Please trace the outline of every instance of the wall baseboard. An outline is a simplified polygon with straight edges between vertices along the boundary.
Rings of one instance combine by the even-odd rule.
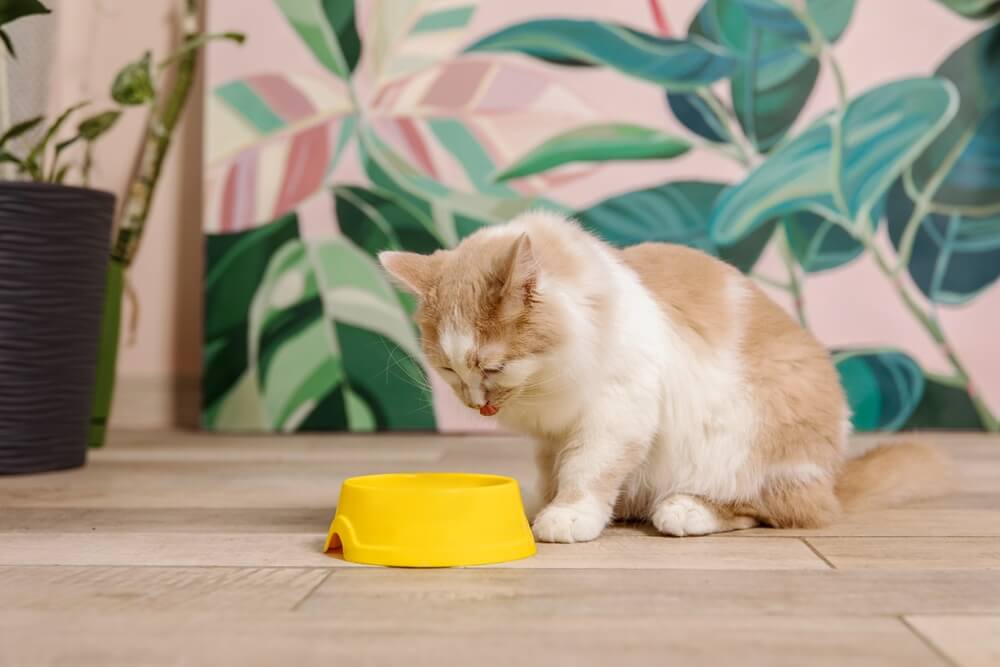
[[[124,376],[117,379],[110,421],[111,428],[154,429],[178,427],[199,428],[200,394],[200,383],[198,377],[136,376]]]

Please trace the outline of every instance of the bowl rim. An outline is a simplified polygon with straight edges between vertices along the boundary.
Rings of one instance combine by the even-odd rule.
[[[417,472],[383,473],[353,477],[344,481],[343,485],[355,490],[389,492],[418,492],[449,493],[466,492],[499,488],[518,483],[513,478],[496,474],[433,471],[431,472]],[[410,485],[397,483],[404,480],[415,478],[449,480],[463,480],[470,483],[431,485],[416,484]],[[384,482],[395,482],[389,485]]]

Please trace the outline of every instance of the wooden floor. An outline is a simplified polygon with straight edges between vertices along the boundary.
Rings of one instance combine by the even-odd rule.
[[[0,665],[288,665],[307,664],[546,665],[1000,665],[1000,437],[936,436],[959,461],[963,476],[960,492],[947,499],[861,515],[819,532],[758,530],[701,538],[663,538],[642,527],[612,527],[597,543],[541,546],[533,559],[491,568],[411,570],[353,566],[319,551],[343,478],[357,474],[413,470],[479,471],[514,475],[526,489],[535,481],[528,444],[513,438],[373,437],[262,438],[166,433],[119,433],[83,470],[0,480]]]

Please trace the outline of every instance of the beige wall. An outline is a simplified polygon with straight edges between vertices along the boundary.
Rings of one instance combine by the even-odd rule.
[[[202,246],[200,229],[201,203],[201,99],[199,78],[167,159],[143,242],[131,275],[141,304],[139,324],[133,345],[124,333],[119,366],[120,383],[113,420],[120,425],[159,424],[180,417],[182,422],[192,422],[197,409],[193,387],[199,370],[200,348]],[[79,100],[93,100],[95,110],[111,102],[108,93],[114,75],[120,67],[150,48],[160,60],[176,40],[177,13],[182,3],[176,0],[64,0],[50,18],[57,33],[48,109],[53,113]],[[94,185],[120,194],[129,173],[143,127],[144,111],[132,108],[97,148]]]

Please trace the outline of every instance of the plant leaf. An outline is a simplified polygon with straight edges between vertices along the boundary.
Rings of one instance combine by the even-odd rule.
[[[31,130],[43,122],[44,116],[38,116],[27,120],[16,123],[6,130],[0,137],[0,150],[9,140],[21,135]]]
[[[981,419],[965,388],[943,383],[927,377],[922,397],[920,401],[903,428],[907,430],[943,429],[950,430],[971,430],[980,431],[985,430]]]
[[[948,213],[960,212],[980,215],[987,213],[1000,213],[1000,24],[996,24],[973,37],[950,55],[936,71],[936,75],[950,80],[957,88],[960,100],[958,112],[948,126],[927,148],[914,164],[912,170],[913,186],[923,191],[941,168],[949,168],[933,198],[934,206],[946,208]],[[945,166],[952,151],[961,151],[951,167]]]
[[[355,25],[355,0],[276,0],[276,4],[307,47],[324,67],[342,79],[348,79],[360,60],[361,44]]]
[[[993,17],[1000,13],[1000,0],[936,0],[941,4],[947,7],[953,11],[965,17],[975,19],[985,19]]]
[[[335,186],[333,190],[338,225],[342,232],[358,246],[374,257],[383,250],[407,250],[428,255],[444,246],[435,233],[433,220],[424,212],[393,193],[380,189],[372,189],[356,186]]]
[[[368,33],[363,41],[370,56],[376,88],[380,91],[387,83],[419,72],[453,56],[461,48],[467,27],[477,8],[475,2],[458,3],[453,0],[408,0],[405,12],[397,4],[382,2],[373,4]]]
[[[323,429],[372,430],[377,428],[414,429],[434,428],[434,417],[419,360],[419,347],[407,314],[373,260],[341,237],[333,240],[307,244],[298,238],[289,241],[275,253],[253,302],[250,317],[250,358],[256,362],[259,391],[270,428],[283,431]]]
[[[211,133],[207,138],[209,212],[205,229],[214,232],[228,232],[251,228],[286,213],[323,188],[329,168],[338,158],[344,147],[342,131],[353,111],[344,82],[327,76],[320,79],[270,73],[262,73],[227,82],[215,88],[208,100],[209,112],[214,118],[225,119],[234,130],[226,133]]]
[[[851,409],[854,428],[858,431],[896,431],[903,426],[914,412],[923,395],[925,383],[923,372],[915,361],[902,352],[887,349],[837,350],[833,358]]]
[[[114,100],[120,104],[131,106],[141,105],[152,101],[155,97],[155,92],[151,70],[151,53],[147,51],[140,59],[127,65],[118,72],[112,84],[111,95]]]
[[[767,31],[803,42],[810,42],[810,35],[808,29],[783,0],[732,0],[740,5],[745,12],[747,20],[759,28]],[[850,20],[855,0],[807,0],[806,9],[812,19],[817,25],[826,41],[833,42],[840,36]]]
[[[864,247],[844,228],[822,216],[808,211],[798,211],[785,216],[782,220],[793,255],[804,270],[810,273],[825,271],[845,265],[857,258],[863,253]]]
[[[939,133],[955,113],[957,96],[952,83],[940,79],[926,78],[897,81],[871,90],[852,100],[841,118],[836,112],[820,118],[801,134],[775,151],[741,183],[728,190],[718,201],[712,223],[713,238],[722,245],[732,244],[777,216],[806,209],[832,220],[869,220],[894,180]]]
[[[189,52],[199,49],[206,44],[212,41],[223,40],[231,41],[241,45],[246,41],[246,34],[237,32],[225,32],[221,33],[201,33],[189,38],[173,53],[167,58],[159,63],[157,67],[161,70],[176,62],[185,56]]]
[[[773,225],[763,227],[761,231],[728,248],[720,249],[710,236],[708,222],[715,202],[727,186],[721,183],[694,181],[677,181],[646,189],[629,192],[606,199],[575,214],[583,226],[615,246],[624,247],[645,242],[675,243],[699,249],[709,254],[720,257],[745,272],[749,271],[760,256],[770,237]]]
[[[40,140],[34,145],[25,159],[30,171],[37,169],[40,175],[43,170],[38,161],[44,161],[44,152],[52,138],[56,135],[63,124],[73,112],[90,103],[88,102],[80,102],[66,109],[48,128]]]
[[[990,216],[974,217],[957,213],[950,214],[930,213],[921,220],[915,236],[907,269],[914,282],[923,294],[934,303],[949,305],[962,305],[972,300],[1000,278],[1000,213]],[[913,214],[914,204],[907,194],[901,182],[897,182],[889,193],[886,214],[890,237],[895,247],[900,249],[907,224]]]
[[[16,52],[12,41],[7,32],[0,28],[0,39],[8,52],[10,54],[11,58],[16,59]]]
[[[699,38],[683,39],[664,38],[637,31],[617,24],[583,20],[557,19],[543,19],[516,24],[484,37],[467,48],[466,52],[517,52],[560,65],[611,67],[627,75],[680,91],[691,90],[708,85],[730,74],[735,64],[733,58],[717,46]]]
[[[90,117],[82,121],[78,126],[78,132],[80,137],[88,141],[93,141],[110,129],[120,117],[121,112],[117,110],[110,110]]]
[[[679,122],[695,134],[713,142],[722,143],[730,141],[729,133],[726,127],[726,121],[713,111],[709,104],[696,93],[679,93],[667,92],[666,97],[669,107]]]
[[[612,123],[578,128],[558,135],[534,149],[497,175],[496,179],[501,181],[536,174],[570,162],[585,161],[668,159],[682,155],[692,147],[687,140],[669,135],[658,130],[630,124]]]
[[[5,0],[0,6],[0,25],[4,25],[20,18],[32,15],[45,14],[50,13],[50,10],[37,0]]]

